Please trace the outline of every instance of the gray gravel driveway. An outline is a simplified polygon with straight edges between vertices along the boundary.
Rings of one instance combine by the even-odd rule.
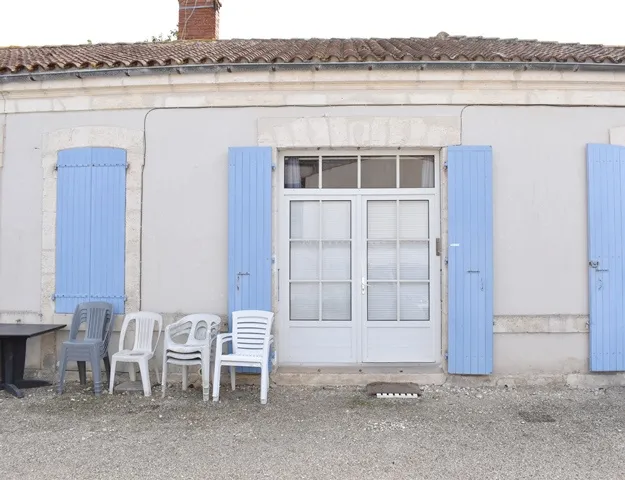
[[[57,396],[49,389],[30,390],[26,399],[17,400],[0,391],[0,473],[2,479],[263,479],[606,479],[625,478],[625,389],[589,391],[562,388],[514,389],[437,387],[427,389],[419,400],[371,399],[357,388],[320,388],[272,387],[267,407],[259,405],[257,389],[247,386],[235,392],[224,389],[220,404],[202,403],[200,391],[172,389],[170,396],[162,401],[157,387],[152,398],[130,395],[104,395],[98,399],[78,385],[69,383],[63,396]]]

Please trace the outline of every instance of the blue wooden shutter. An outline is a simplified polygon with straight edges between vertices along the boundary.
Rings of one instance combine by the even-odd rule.
[[[76,148],[58,152],[56,236],[56,278],[55,309],[56,313],[73,313],[76,305],[89,299],[90,267],[91,185],[91,148]]]
[[[56,241],[56,278],[55,313],[73,313],[77,304],[87,301],[108,301],[114,305],[114,313],[124,313],[125,245],[125,196],[126,150],[111,148],[76,148],[60,151],[58,155]]]
[[[270,147],[234,147],[229,149],[228,229],[228,282],[229,323],[232,311],[251,309],[271,311],[272,302],[271,293],[271,270],[272,260],[271,237],[271,193],[272,151]],[[243,372],[260,372],[258,368],[238,368]]]
[[[448,372],[454,374],[491,374],[493,367],[493,265],[492,236],[492,149],[488,146],[457,146],[448,148],[448,234],[449,238],[448,259],[449,290],[448,321]]]
[[[588,190],[588,231],[589,255],[590,371],[625,371],[625,324],[624,311],[625,291],[623,278],[625,255],[623,243],[625,239],[625,147],[610,145],[589,144],[587,148]]]
[[[229,175],[228,212],[229,224],[228,233],[229,295],[229,312],[248,309],[271,310],[271,186],[272,152],[271,147],[238,147],[229,149]]]
[[[114,314],[124,314],[125,294],[125,249],[126,191],[126,150],[114,148],[93,148],[92,153],[92,162],[91,178],[92,182],[91,209],[91,233],[90,237],[91,249],[90,274],[90,301],[109,301],[114,307]]]

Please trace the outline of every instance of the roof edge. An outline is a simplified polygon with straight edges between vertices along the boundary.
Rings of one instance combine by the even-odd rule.
[[[625,72],[625,63],[618,64],[612,63],[541,62],[506,62],[476,61],[465,62],[455,61],[400,61],[396,62],[362,62],[286,63],[244,63],[173,66],[77,69],[71,70],[0,74],[0,84],[24,81],[38,81],[73,78],[85,78],[115,76],[135,77],[148,75],[210,73],[230,73],[256,71],[307,71],[374,70],[501,70],[526,71],[563,71],[570,72],[583,71],[606,72]]]

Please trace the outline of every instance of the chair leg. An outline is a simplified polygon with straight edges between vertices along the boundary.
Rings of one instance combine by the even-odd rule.
[[[58,394],[62,394],[63,390],[66,372],[67,364],[67,353],[64,347],[61,354],[62,355],[60,365],[60,372],[59,385],[57,390]]]
[[[220,379],[221,367],[221,363],[219,357],[215,362],[213,380],[213,401],[218,403],[219,399]]]
[[[261,404],[265,405],[267,403],[268,391],[268,368],[266,362],[263,362],[263,366],[261,368]]]
[[[202,357],[202,365],[201,369],[202,373],[202,383],[203,401],[208,401],[210,397],[210,357],[208,353],[204,353]]]
[[[149,369],[149,365],[147,359],[142,359],[138,362],[141,376],[141,378],[144,392],[144,396],[148,397],[151,396],[151,385]]]
[[[110,382],[111,372],[111,367],[108,352],[104,355],[103,359],[105,367],[106,376],[107,382]]]
[[[164,398],[166,394],[167,378],[167,357],[165,352],[163,356],[162,375],[161,384],[162,398]]]
[[[130,361],[129,365],[128,370],[130,381],[135,382],[136,380],[136,367],[134,363]]]
[[[97,351],[93,350],[91,354],[91,362],[93,382],[93,386],[94,392],[96,396],[100,396],[102,387],[101,364],[101,359]]]
[[[231,386],[231,387],[234,392],[236,385],[236,367],[232,366],[229,369],[230,374]]]
[[[188,367],[185,365],[183,365],[182,368],[182,390],[185,391],[187,390],[188,386]]]
[[[86,385],[86,362],[84,361],[78,361],[77,364],[78,365],[79,381],[81,385]]]
[[[109,394],[113,394],[114,384],[114,382],[116,370],[117,359],[113,356],[111,364],[111,371],[109,381]]]

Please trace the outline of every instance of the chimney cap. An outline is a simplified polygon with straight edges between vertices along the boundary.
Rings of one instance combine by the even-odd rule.
[[[180,7],[190,7],[188,8],[197,7],[213,7],[217,10],[222,7],[222,0],[178,0]]]

